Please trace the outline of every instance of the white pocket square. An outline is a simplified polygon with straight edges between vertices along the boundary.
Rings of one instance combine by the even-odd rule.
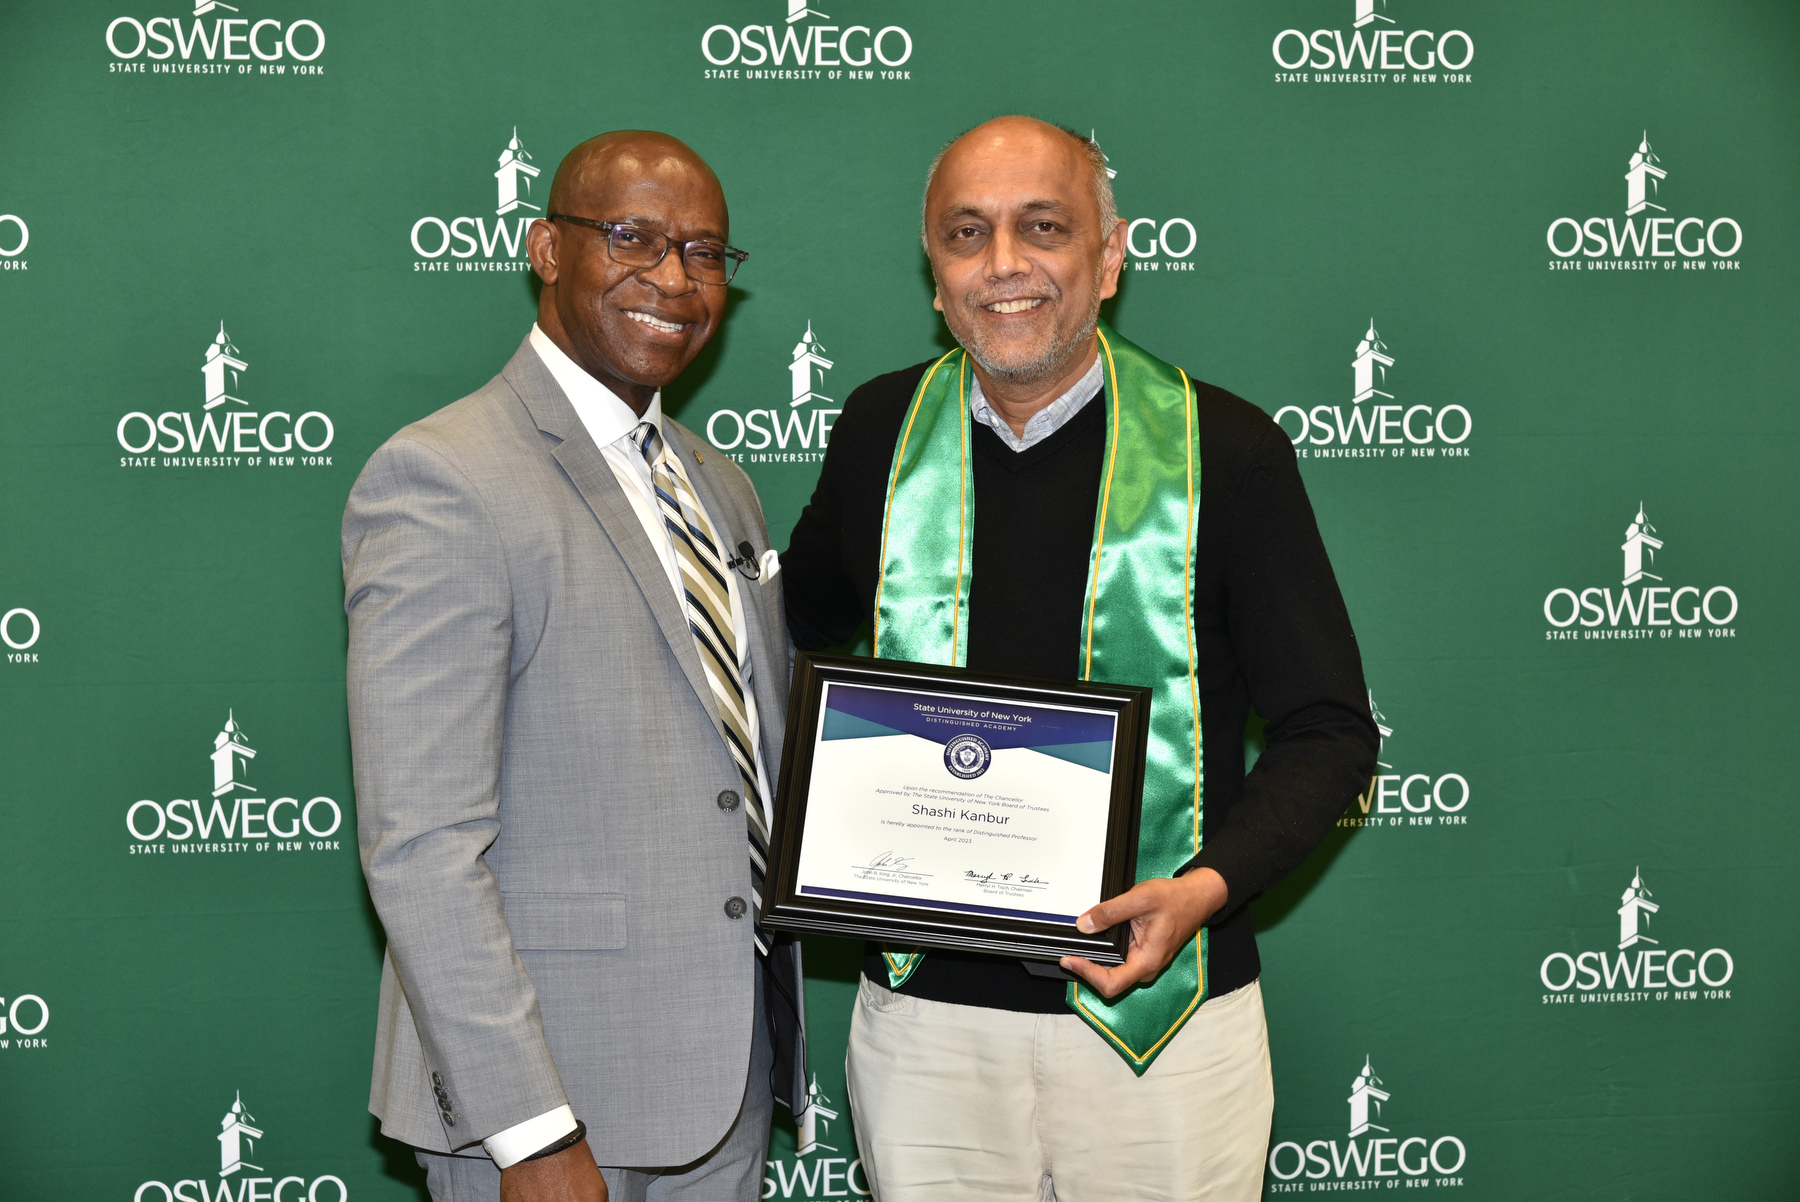
[[[779,555],[775,549],[771,548],[763,553],[760,563],[760,579],[767,581],[779,573],[781,569]]]

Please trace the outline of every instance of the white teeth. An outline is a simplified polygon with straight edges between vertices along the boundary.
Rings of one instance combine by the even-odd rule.
[[[1041,298],[1024,298],[1022,299],[999,302],[986,306],[989,311],[1004,314],[1020,312],[1031,309],[1042,303]]]
[[[652,328],[668,332],[678,332],[683,327],[679,324],[663,321],[647,314],[635,311],[626,311],[626,316]]]

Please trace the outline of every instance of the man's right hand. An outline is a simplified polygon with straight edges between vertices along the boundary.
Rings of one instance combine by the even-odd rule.
[[[501,1171],[501,1202],[608,1202],[608,1188],[585,1139],[568,1148],[542,1159],[521,1161]]]

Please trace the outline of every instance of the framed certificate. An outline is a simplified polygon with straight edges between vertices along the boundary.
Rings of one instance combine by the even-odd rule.
[[[1125,926],[1087,936],[1074,927],[1080,913],[1133,885],[1151,695],[1149,688],[980,674],[962,668],[804,653],[797,655],[762,916],[768,928],[869,938],[901,947],[926,945],[1053,961],[1072,953],[1106,965],[1121,963],[1129,936]]]

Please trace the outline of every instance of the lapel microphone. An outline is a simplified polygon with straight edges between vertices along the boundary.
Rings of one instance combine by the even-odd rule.
[[[760,563],[750,542],[746,540],[737,544],[737,557],[727,561],[727,566],[735,569],[748,579],[758,579],[760,575]]]

